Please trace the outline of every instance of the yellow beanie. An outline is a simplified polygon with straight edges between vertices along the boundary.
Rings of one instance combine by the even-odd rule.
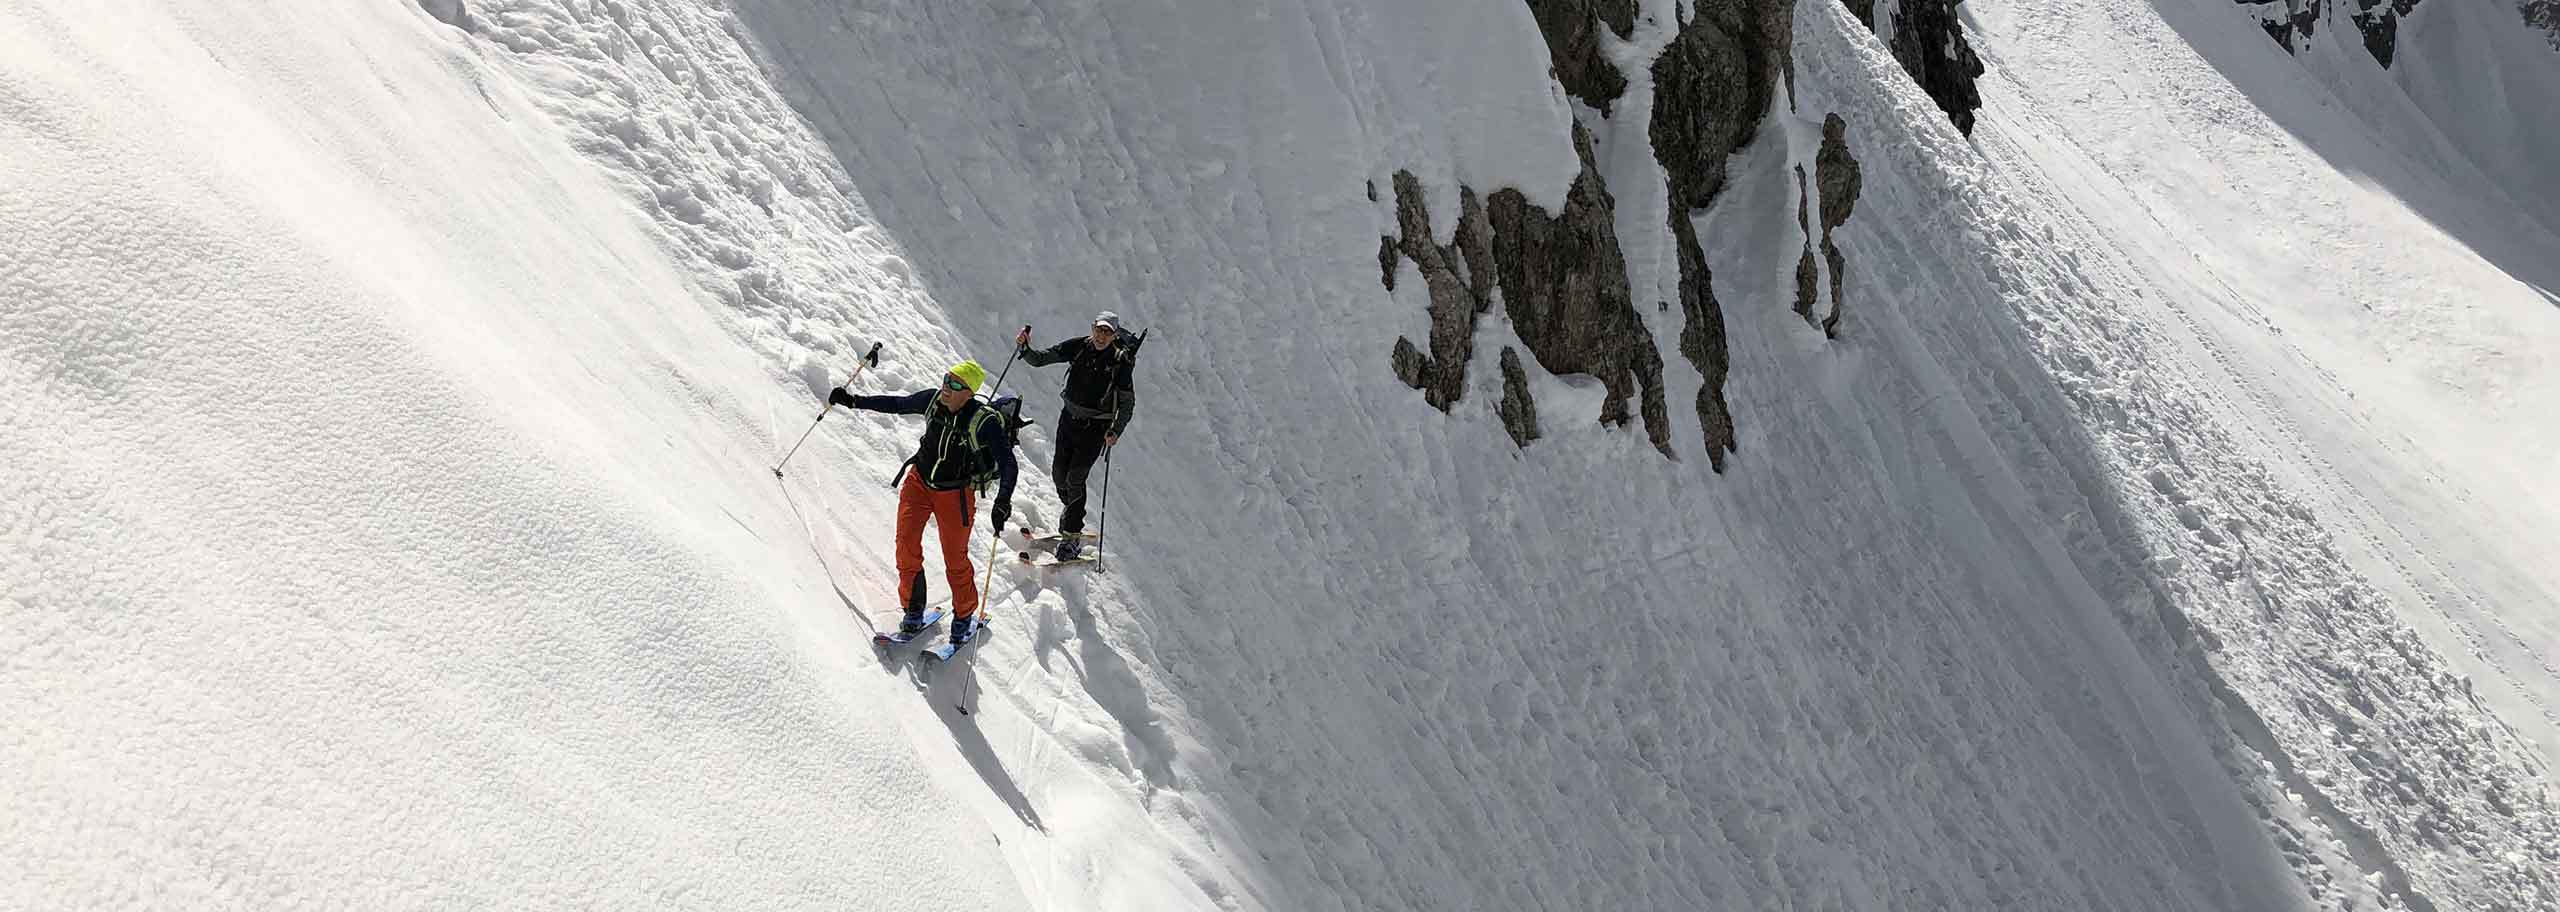
[[[983,367],[973,360],[965,360],[949,368],[948,373],[967,384],[973,393],[985,383],[986,375]]]

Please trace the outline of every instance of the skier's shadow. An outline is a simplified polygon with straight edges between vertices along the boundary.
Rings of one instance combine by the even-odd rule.
[[[937,715],[950,731],[956,745],[988,787],[1007,804],[1024,824],[1045,834],[1046,828],[1027,795],[1022,792],[1005,769],[973,717],[959,713],[954,699],[967,689],[968,682],[976,673],[974,668],[975,654],[973,649],[966,655],[934,668],[929,674],[920,674],[926,697]],[[927,657],[919,662],[935,662]]]
[[[1120,724],[1124,734],[1124,746],[1141,776],[1152,786],[1169,789],[1175,782],[1171,763],[1175,750],[1164,730],[1162,719],[1149,704],[1144,685],[1127,660],[1110,646],[1096,625],[1086,587],[1079,583],[1062,588],[1068,616],[1078,642],[1078,663],[1088,695]]]

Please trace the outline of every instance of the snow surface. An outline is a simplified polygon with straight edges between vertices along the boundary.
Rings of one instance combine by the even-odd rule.
[[[2434,2],[2412,17],[2393,72],[2325,43],[2288,58],[2228,2],[1970,1],[1987,107],[1968,143],[1838,3],[1798,8],[1794,84],[1700,226],[1726,313],[1741,453],[1721,476],[1702,460],[1677,319],[1642,306],[1675,287],[1641,77],[1607,123],[1554,87],[1525,7],[1416,1],[852,3],[480,0],[461,15],[376,3],[304,20],[240,2],[0,2],[0,485],[10,536],[0,561],[0,906],[912,908],[2560,908],[2560,821],[2547,770],[2560,746],[2560,572],[2552,569],[2560,307],[2551,306],[2550,137],[2497,115],[2548,109],[2560,58]],[[913,419],[831,416],[777,482],[768,469],[871,341],[887,356],[858,390],[917,389],[963,355],[996,365],[1013,327],[1062,338],[1104,307],[1152,329],[1101,572],[998,570],[991,639],[930,674],[869,650],[890,602],[888,475],[914,438]],[[1420,175],[1445,241],[1461,184],[1556,206],[1575,171],[1567,123],[1594,126],[1642,312],[1666,358],[1679,462],[1596,422],[1596,383],[1533,373],[1546,439],[1515,450],[1495,418],[1500,309],[1483,322],[1470,394],[1445,416],[1392,378],[1389,345],[1427,328],[1420,282],[1377,283],[1396,170]],[[1832,342],[1791,314],[1795,187],[1828,112],[1845,118],[1866,186],[1848,226],[1845,334]],[[1646,0],[1634,38],[1609,48],[1633,78],[1676,26],[1677,0]],[[1045,431],[1032,431],[1020,515],[1055,516]],[[1007,379],[1046,421],[1060,374],[1015,366]]]

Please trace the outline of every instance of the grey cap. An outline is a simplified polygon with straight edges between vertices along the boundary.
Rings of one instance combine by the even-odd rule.
[[[1094,318],[1093,325],[1100,326],[1107,326],[1115,335],[1120,333],[1124,330],[1120,318],[1116,313],[1109,311],[1102,311]]]

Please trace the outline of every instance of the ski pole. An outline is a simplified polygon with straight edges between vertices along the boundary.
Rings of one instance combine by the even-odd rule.
[[[1104,475],[1101,491],[1100,507],[1097,511],[1097,526],[1094,538],[1094,556],[1097,561],[1103,556],[1103,538],[1107,528],[1107,511],[1111,458],[1111,452],[1116,447],[1106,444],[1103,455]]]
[[[1097,562],[1103,554],[1103,532],[1107,530],[1107,507],[1112,450],[1117,447],[1111,443],[1106,443],[1103,453],[1104,475],[1099,508],[1097,512],[1097,526],[1094,538],[1094,555]],[[1148,330],[1142,330],[1129,348],[1133,355],[1146,341]],[[1117,423],[1119,400],[1116,388],[1112,393],[1114,409],[1111,419]]]
[[[1014,361],[1019,358],[1020,354],[1023,350],[1023,346],[1017,346],[1000,372],[996,382],[989,388],[989,395],[990,401],[994,398],[996,391],[1000,390],[1003,381]],[[1032,327],[1026,323],[1021,330],[1027,334]]]
[[[979,590],[979,604],[975,616],[983,626],[991,608],[992,594],[990,589],[997,551],[1001,541],[999,532],[992,535],[986,560],[987,564],[984,581]],[[964,690],[961,696],[955,703],[955,707],[961,715],[969,715],[971,711],[968,704],[974,694],[977,672],[973,666],[964,682]],[[984,635],[984,630],[980,630],[978,635]]]
[[[783,477],[782,469],[832,408],[830,401],[822,410],[810,427],[771,471],[778,478]],[[843,386],[848,386],[857,379],[867,366],[876,366],[882,343],[875,342],[856,367]]]

